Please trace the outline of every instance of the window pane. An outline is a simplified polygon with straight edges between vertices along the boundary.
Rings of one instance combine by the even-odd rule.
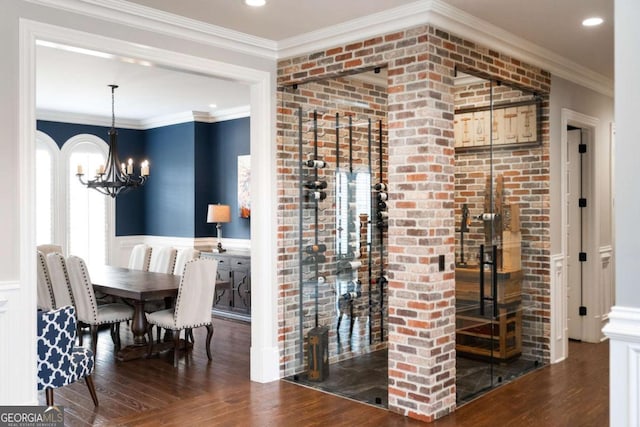
[[[86,176],[92,177],[99,166],[105,164],[105,159],[102,153],[95,147],[83,144],[78,146],[69,157],[69,203],[68,212],[69,254],[80,256],[85,260],[88,265],[94,264],[98,265],[106,263],[106,197],[94,190],[88,189],[77,180],[76,173],[78,163],[83,166]]]
[[[36,195],[35,193],[36,203],[36,245],[53,243],[53,186],[54,182],[53,171],[53,161],[51,153],[45,146],[41,146],[37,143],[35,163],[36,170],[35,179]]]

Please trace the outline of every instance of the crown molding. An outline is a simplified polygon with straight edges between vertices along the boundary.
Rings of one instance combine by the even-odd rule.
[[[281,59],[304,54],[391,32],[422,25],[432,25],[479,44],[502,52],[512,57],[542,68],[559,77],[573,82],[607,96],[613,97],[613,80],[487,22],[438,0],[419,0],[396,8],[359,18],[276,42],[210,24],[121,0],[25,0],[38,4],[90,16],[111,22],[130,26],[248,54],[273,59]]]
[[[111,127],[111,117],[70,112],[50,110],[36,110],[36,120],[51,121],[56,122],[108,127]],[[140,121],[128,119],[118,119],[116,122],[117,128],[132,129],[143,129]]]
[[[121,0],[24,0],[29,2],[105,20],[114,23],[155,32],[229,50],[266,58],[273,59],[277,58],[277,46],[276,42],[178,15],[141,5]]]
[[[142,120],[120,119],[116,122],[117,128],[139,130],[144,130],[184,123],[194,122],[213,123],[242,118],[250,116],[250,106],[246,106],[217,111],[213,114],[206,112],[190,111],[156,117]],[[49,110],[37,110],[35,119],[39,120],[95,126],[111,127],[111,117]]]
[[[278,57],[282,59],[345,44],[370,37],[404,29],[414,26],[430,24],[461,37],[549,71],[554,75],[573,82],[607,96],[613,97],[613,80],[606,77],[570,60],[515,35],[505,30],[451,6],[439,0],[423,0],[389,10],[283,40],[278,43]]]

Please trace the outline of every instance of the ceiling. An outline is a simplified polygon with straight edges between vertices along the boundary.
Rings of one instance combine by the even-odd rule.
[[[108,84],[117,83],[120,87],[116,92],[116,126],[119,118],[131,121],[140,121],[190,111],[204,112],[215,116],[246,107],[249,103],[249,88],[240,84],[205,76],[148,66],[135,60],[108,55],[93,55],[39,45],[37,52],[37,107],[40,117],[50,111],[111,117],[111,99]],[[607,78],[613,79],[613,0],[441,0],[446,4],[503,29],[516,36],[571,60]],[[320,4],[304,0],[268,0],[264,8],[249,8],[239,0],[129,0],[135,6],[150,7],[275,42],[289,41],[313,31],[319,30],[376,13],[389,13],[390,9],[431,1],[381,0],[325,0]],[[594,28],[583,28],[580,24],[583,19],[597,14],[605,19],[604,25]]]

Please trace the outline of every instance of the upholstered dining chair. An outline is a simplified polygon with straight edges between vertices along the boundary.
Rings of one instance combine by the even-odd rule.
[[[91,375],[94,367],[94,355],[90,349],[74,347],[76,328],[75,308],[71,306],[65,306],[54,310],[38,312],[37,329],[38,334],[37,343],[38,363],[37,361],[38,390],[45,390],[47,406],[54,405],[53,390],[84,378],[95,406],[99,406],[97,396]]]
[[[56,307],[60,307],[70,305],[75,306],[75,302],[73,296],[65,259],[62,253],[54,252],[48,254],[46,257],[52,284],[54,297],[55,297]],[[81,341],[79,345],[83,345]]]
[[[42,310],[53,310],[56,306],[55,298],[51,280],[50,273],[44,254],[37,250],[37,307]]]
[[[152,330],[154,325],[174,331],[174,367],[178,367],[178,357],[180,348],[180,331],[204,326],[207,328],[206,349],[208,359],[212,360],[210,346],[213,330],[211,311],[215,290],[217,266],[217,260],[200,258],[192,260],[186,263],[179,287],[175,308],[158,311],[151,313],[145,313],[148,323],[147,331],[149,344],[148,354],[151,355],[153,351],[153,338]]]
[[[131,320],[133,317],[134,309],[126,304],[118,303],[113,303],[97,305],[93,286],[85,263],[82,258],[75,256],[69,256],[67,259],[67,266],[72,290],[76,305],[78,322],[79,321],[89,325],[91,331],[93,352],[96,354],[97,347],[98,331],[99,326],[105,324],[111,325],[111,336],[117,352],[120,348],[120,336],[119,331],[121,322]]]
[[[185,248],[179,250],[177,254],[173,275],[182,275],[185,266],[188,261],[199,258],[200,254],[200,251],[193,248]]]
[[[37,250],[43,253],[45,256],[49,254],[54,252],[61,253],[63,252],[62,247],[61,245],[53,244],[42,244],[37,246]]]
[[[151,257],[152,253],[152,248],[145,244],[139,244],[134,246],[130,255],[128,266],[129,269],[133,269],[137,270],[148,271]]]
[[[152,250],[151,255],[148,271],[152,272],[156,272],[168,274],[173,274],[175,264],[176,260],[177,250],[172,247],[160,247]]]

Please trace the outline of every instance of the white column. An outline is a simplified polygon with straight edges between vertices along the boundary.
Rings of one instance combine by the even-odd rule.
[[[640,405],[640,293],[638,289],[639,281],[636,267],[640,254],[640,229],[637,218],[640,207],[640,189],[637,178],[638,159],[640,159],[640,135],[637,124],[637,117],[640,110],[640,57],[636,54],[640,43],[640,27],[637,23],[640,18],[640,3],[636,0],[615,0],[615,115],[616,127],[615,162],[615,213],[616,303],[610,315],[610,322],[603,330],[610,339],[610,426],[637,426],[640,420],[638,413]]]

